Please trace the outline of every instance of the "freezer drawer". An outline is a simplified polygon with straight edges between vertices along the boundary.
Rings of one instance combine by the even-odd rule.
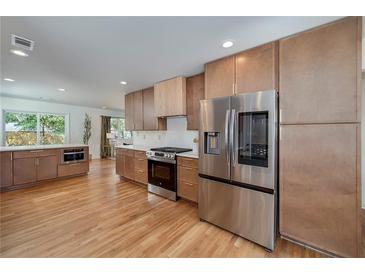
[[[223,228],[249,240],[257,243],[271,250],[274,249],[276,234],[276,229],[275,202],[274,195],[244,188],[233,185],[215,181],[203,178],[199,178],[199,217],[204,220]]]

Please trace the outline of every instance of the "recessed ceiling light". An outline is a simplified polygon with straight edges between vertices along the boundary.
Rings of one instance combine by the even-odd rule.
[[[127,85],[127,83],[128,82],[124,81],[119,82],[123,85]]]
[[[231,41],[225,41],[222,45],[222,47],[227,48],[232,47],[234,43]]]
[[[14,54],[20,56],[27,57],[28,55],[28,54],[20,50],[13,49],[9,50]]]
[[[9,78],[4,78],[5,81],[14,82],[16,80]]]
[[[58,88],[59,91],[65,91],[65,89],[63,88]]]
[[[105,109],[106,109],[106,106],[103,106],[100,108]]]

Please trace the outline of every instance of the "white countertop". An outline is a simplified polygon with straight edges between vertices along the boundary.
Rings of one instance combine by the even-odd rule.
[[[178,157],[186,157],[198,159],[199,158],[199,154],[198,152],[188,151],[190,152],[186,152],[177,154]]]
[[[152,147],[143,146],[139,145],[116,145],[115,148],[122,148],[135,150],[142,151],[147,151],[151,149]]]
[[[118,145],[114,147],[117,148],[122,148],[135,150],[142,151],[147,151],[151,149],[152,147],[137,145]],[[184,157],[194,158],[198,159],[199,157],[198,153],[190,151],[191,152],[186,152],[177,154],[178,158],[179,156]],[[152,146],[155,147],[157,146]]]
[[[56,145],[39,145],[19,146],[0,146],[0,152],[13,151],[33,150],[53,149],[67,148],[78,147],[88,147],[88,145],[82,144],[58,144]]]

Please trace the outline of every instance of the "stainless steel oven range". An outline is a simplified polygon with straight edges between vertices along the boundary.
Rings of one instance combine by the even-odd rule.
[[[277,107],[278,97],[276,92],[272,90],[206,100],[201,100],[200,111],[199,188],[199,214],[200,218],[230,231],[265,247],[270,250],[274,249],[277,221],[277,150],[278,114]]]
[[[149,151],[145,152],[148,160],[148,191],[155,194],[162,196],[171,200],[176,201],[178,197],[177,196],[177,175],[176,158],[176,154],[184,152],[191,151],[191,149],[171,147],[163,147],[159,148],[153,148]]]

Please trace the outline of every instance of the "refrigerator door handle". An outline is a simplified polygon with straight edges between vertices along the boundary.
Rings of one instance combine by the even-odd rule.
[[[230,161],[229,146],[229,124],[230,114],[230,110],[226,110],[225,123],[225,149],[227,160],[228,167],[230,165]]]
[[[236,113],[235,109],[232,109],[231,112],[231,120],[230,137],[231,152],[232,158],[232,165],[235,166],[236,166],[236,162],[235,155],[236,151],[235,138],[235,132],[236,116],[235,118]]]

